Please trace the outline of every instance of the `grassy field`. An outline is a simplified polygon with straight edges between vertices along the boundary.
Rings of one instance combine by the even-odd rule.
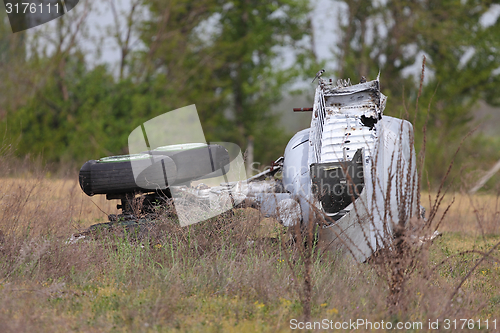
[[[396,312],[388,310],[387,299],[390,292],[390,270],[374,263],[359,264],[342,254],[313,251],[310,266],[312,293],[309,300],[305,296],[305,279],[308,267],[297,246],[289,246],[289,235],[283,227],[271,220],[262,218],[254,209],[242,209],[183,229],[166,217],[149,229],[148,237],[138,239],[133,235],[104,234],[72,244],[66,243],[71,235],[95,223],[104,222],[108,213],[116,213],[116,202],[107,202],[102,196],[90,198],[83,194],[75,180],[53,180],[33,176],[21,179],[7,178],[0,179],[0,332],[121,332],[287,332],[303,319],[304,306],[310,302],[312,321],[331,321],[331,325],[362,319],[374,323],[408,324],[412,331],[429,331],[429,322],[437,322],[439,331],[445,331],[446,326],[461,331],[464,319],[478,331],[500,331],[500,254],[497,248],[486,255],[500,240],[500,209],[498,197],[490,195],[469,196],[458,194],[447,196],[440,208],[441,213],[454,198],[454,202],[439,228],[444,234],[413,258],[419,262],[414,271],[408,271],[404,300]],[[427,194],[423,194],[422,204],[429,208]],[[368,326],[360,326],[356,331],[370,331]],[[420,322],[423,328],[414,325]]]

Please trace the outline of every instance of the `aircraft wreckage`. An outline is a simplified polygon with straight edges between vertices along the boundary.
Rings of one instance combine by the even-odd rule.
[[[364,261],[375,251],[381,248],[392,235],[395,224],[405,224],[419,213],[417,195],[417,178],[412,125],[407,121],[384,115],[386,97],[380,91],[379,79],[352,85],[346,80],[333,81],[319,78],[313,108],[298,108],[293,111],[312,111],[310,127],[295,134],[286,146],[283,157],[278,158],[269,169],[250,178],[232,181],[228,177],[232,167],[230,150],[222,144],[190,143],[146,148],[140,153],[88,161],[80,169],[79,180],[82,190],[88,195],[103,194],[108,199],[121,199],[121,215],[109,215],[110,223],[128,221],[134,223],[153,214],[157,205],[173,199],[180,220],[188,224],[214,216],[210,211],[217,213],[243,205],[256,207],[266,216],[273,217],[288,227],[299,224],[320,223],[320,242],[329,249],[346,248],[359,261]],[[193,182],[212,178],[224,180],[215,186],[198,185],[192,186]],[[142,204],[139,211],[132,206],[132,199],[139,197]]]

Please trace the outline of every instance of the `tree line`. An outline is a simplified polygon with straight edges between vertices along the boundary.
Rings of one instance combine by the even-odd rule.
[[[314,44],[318,34],[332,33],[313,29],[315,20],[312,2],[305,0],[279,0],[268,2],[249,0],[230,1],[214,0],[187,1],[183,0],[131,0],[125,11],[113,0],[96,3],[83,1],[68,14],[34,32],[11,33],[6,15],[2,13],[0,24],[0,129],[4,144],[14,143],[18,155],[41,154],[45,161],[59,163],[73,162],[78,164],[88,159],[127,153],[127,137],[131,130],[155,116],[186,105],[196,104],[207,140],[236,142],[244,151],[250,139],[255,142],[255,159],[266,165],[283,153],[284,146],[293,133],[287,133],[280,125],[279,117],[270,111],[297,83],[313,77],[317,70],[325,66],[338,78],[350,78],[355,83],[362,75],[373,80],[380,71],[383,93],[389,96],[386,114],[410,118],[417,130],[416,145],[420,149],[422,123],[428,122],[426,171],[431,179],[439,179],[446,171],[445,167],[460,140],[473,126],[472,115],[479,100],[500,106],[500,19],[486,26],[481,18],[498,1],[462,0],[431,1],[391,0],[382,3],[357,0],[335,2],[337,10],[328,14],[338,27],[336,34],[331,36],[332,59],[318,60]],[[97,45],[104,41],[120,53],[115,69],[106,62],[97,63],[81,41],[86,39],[92,31],[89,16],[98,10],[111,12],[113,19],[93,43]],[[498,138],[482,136],[479,132],[465,143],[461,162],[472,155],[488,164],[499,158]],[[408,69],[417,68],[426,55],[426,78],[421,89],[418,75]]]

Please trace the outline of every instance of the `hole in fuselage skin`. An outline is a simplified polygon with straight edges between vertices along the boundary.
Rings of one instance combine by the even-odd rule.
[[[378,121],[378,119],[377,118],[369,117],[365,117],[364,115],[362,116],[361,117],[361,121],[363,125],[372,129]]]

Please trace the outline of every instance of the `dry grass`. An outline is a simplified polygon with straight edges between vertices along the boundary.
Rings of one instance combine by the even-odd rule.
[[[48,232],[61,236],[69,235],[68,233],[75,232],[96,223],[95,221],[107,221],[107,214],[117,213],[116,205],[118,201],[107,201],[104,196],[89,197],[82,192],[77,179],[47,179],[39,175],[38,177],[16,178],[0,178],[0,209],[1,223],[0,229],[5,234],[14,233],[25,233],[28,227],[32,236],[39,236]]]
[[[466,233],[475,236],[480,236],[484,234],[500,234],[500,197],[496,195],[480,193],[472,196],[464,193],[452,193],[444,198],[443,202],[440,208],[440,214],[453,200],[454,202],[446,217],[446,222],[440,229],[441,231]],[[422,193],[422,205],[429,207],[428,193]]]
[[[82,193],[75,180],[48,180],[41,177],[28,177],[21,179],[3,178],[0,187],[0,228],[3,232],[0,254],[0,332],[65,332],[69,331],[98,332],[111,331],[270,332],[289,331],[291,318],[302,319],[303,299],[300,294],[305,274],[305,265],[293,248],[279,245],[290,241],[285,230],[251,209],[240,210],[183,229],[174,221],[166,217],[157,225],[150,228],[148,237],[138,241],[132,237],[119,238],[112,236],[70,244],[65,243],[71,233],[105,219],[104,215],[91,201],[108,213],[113,213],[114,203],[106,202],[103,197],[89,198]],[[500,329],[500,265],[490,258],[499,258],[498,249],[486,260],[478,261],[500,239],[497,199],[491,196],[476,196],[470,202],[466,196],[456,195],[456,201],[440,229],[444,233],[422,258],[421,270],[412,276],[406,289],[407,311],[389,315],[386,303],[388,287],[378,276],[372,264],[359,264],[340,254],[323,254],[313,251],[311,265],[311,320],[349,321],[361,318],[373,321],[420,321],[426,325],[429,320],[471,318],[477,320],[496,319]],[[456,287],[478,262],[477,267],[455,295]],[[442,312],[452,297],[450,311]],[[483,207],[481,214],[473,212],[475,207]],[[292,266],[287,265],[286,258],[290,258]],[[459,254],[465,250],[476,251]]]

